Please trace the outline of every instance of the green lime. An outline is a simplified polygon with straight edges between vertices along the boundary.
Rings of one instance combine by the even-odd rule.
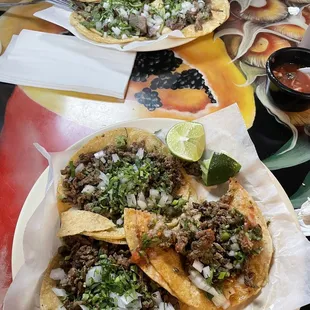
[[[168,133],[166,139],[167,144],[171,152],[176,156],[188,161],[198,161],[201,157],[204,151],[205,147],[205,137],[204,128],[201,124],[194,122],[181,122],[172,127]]]
[[[235,176],[241,169],[241,165],[235,160],[226,154],[214,152],[210,159],[203,161],[201,165],[202,173],[202,178],[206,186],[210,186],[220,184],[226,182],[231,177]]]

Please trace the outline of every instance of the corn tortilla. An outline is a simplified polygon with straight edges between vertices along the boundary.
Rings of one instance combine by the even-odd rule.
[[[202,24],[202,30],[196,31],[195,29],[195,25],[191,25],[187,26],[181,31],[186,38],[196,38],[208,34],[212,32],[221,25],[228,19],[230,11],[230,6],[228,0],[211,0],[211,9],[212,15],[210,19],[206,21]],[[77,31],[83,35],[87,38],[98,43],[117,44],[121,44],[128,43],[134,41],[142,41],[149,39],[145,37],[130,38],[124,39],[116,39],[111,36],[103,37],[103,35],[95,29],[88,29],[80,23],[86,21],[83,17],[75,12],[73,12],[70,17],[70,21],[71,25],[75,27]],[[162,33],[166,34],[173,31],[169,28],[164,26]],[[96,0],[88,0],[82,2],[99,2]]]
[[[60,238],[79,234],[89,230],[94,231],[102,231],[110,229],[116,225],[110,220],[98,214],[92,212],[80,210],[71,210],[61,214],[61,226],[57,234]],[[121,237],[118,239],[122,239]]]
[[[106,132],[103,134],[95,137],[89,141],[74,154],[70,160],[71,161],[75,162],[79,159],[79,155],[85,153],[97,152],[101,150],[105,147],[111,145],[116,145],[116,138],[120,136],[126,136],[128,144],[132,144],[134,142],[138,143],[145,140],[145,149],[150,152],[155,150],[159,153],[164,155],[171,156],[169,150],[165,144],[153,134],[144,130],[139,129],[135,128],[119,128],[117,129]],[[65,197],[64,190],[62,183],[62,180],[59,180],[57,190],[57,201],[58,209],[60,213],[65,211],[71,208],[73,206],[69,203],[63,202],[60,198]],[[180,194],[180,195],[185,194],[189,191],[189,184],[186,189],[182,188]]]
[[[157,249],[151,249],[147,254],[150,264],[146,265],[145,264],[139,265],[142,270],[149,275],[152,279],[174,295],[182,302],[190,306],[195,307],[203,306],[206,309],[212,309],[212,304],[204,295],[200,290],[193,285],[184,271],[178,254],[174,251],[170,249],[168,250]],[[124,216],[124,226],[126,235],[126,239],[130,250],[133,252],[139,247],[141,238],[144,233],[148,231],[148,223],[152,220],[153,215],[149,213],[131,209],[125,209]],[[154,278],[154,275],[159,276],[159,278]],[[180,270],[177,273],[172,270]],[[169,287],[170,291],[166,288]]]
[[[105,241],[106,239],[109,240],[120,240],[125,239],[125,233],[124,228],[113,228],[113,229],[102,231],[84,231],[80,234],[91,237],[97,240],[100,240]]]

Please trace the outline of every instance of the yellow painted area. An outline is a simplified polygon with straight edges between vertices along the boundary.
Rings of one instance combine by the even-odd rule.
[[[239,87],[238,85],[244,84],[246,82],[245,78],[239,69],[232,62],[226,51],[225,45],[222,40],[218,39],[214,41],[211,33],[210,35],[200,38],[188,44],[175,48],[175,52],[191,66],[198,69],[207,79],[207,83],[211,88],[217,97],[220,104],[217,106],[208,105],[206,109],[208,113],[216,111],[232,104],[237,103],[248,128],[252,127],[255,115],[254,89],[250,86],[246,87]]]

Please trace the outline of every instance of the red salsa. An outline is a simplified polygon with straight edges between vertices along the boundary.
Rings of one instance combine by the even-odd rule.
[[[296,91],[306,93],[310,93],[310,76],[297,70],[305,66],[291,63],[286,63],[284,64],[279,66],[274,69],[273,72],[274,76],[283,84],[288,87]]]

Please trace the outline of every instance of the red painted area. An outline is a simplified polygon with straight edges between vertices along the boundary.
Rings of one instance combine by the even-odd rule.
[[[63,118],[47,110],[27,97],[21,89],[16,87],[7,105],[4,126],[0,138],[0,182],[1,186],[0,193],[0,255],[7,250],[5,257],[2,257],[6,266],[0,275],[0,306],[3,293],[3,282],[5,282],[5,286],[9,285],[11,272],[11,250],[14,231],[19,214],[25,199],[36,180],[47,166],[47,162],[36,150],[32,144],[36,142],[42,145],[49,151],[60,151],[65,149],[72,144],[87,135],[93,132],[93,130],[79,125]]]

